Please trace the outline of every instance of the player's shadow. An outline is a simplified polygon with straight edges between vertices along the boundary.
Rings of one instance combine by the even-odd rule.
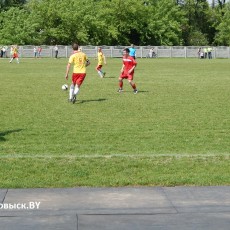
[[[6,137],[7,135],[15,132],[19,132],[23,130],[21,129],[17,129],[15,130],[11,130],[0,132],[0,141],[6,141],[5,135]]]
[[[149,91],[142,90],[138,90],[138,93],[148,93]]]
[[[101,102],[106,100],[108,100],[104,98],[100,98],[98,99],[94,99],[90,100],[92,99],[86,100],[78,100],[78,103],[82,103],[93,102]]]
[[[138,90],[138,93],[136,94],[145,93],[149,93],[149,91],[143,90]],[[130,90],[126,90],[128,91],[124,91],[121,93],[129,93],[134,92]]]

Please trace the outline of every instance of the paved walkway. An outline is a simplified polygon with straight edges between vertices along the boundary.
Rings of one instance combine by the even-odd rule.
[[[230,230],[230,186],[223,186],[221,187],[135,187],[113,188],[81,188],[59,189],[0,189],[0,229],[5,230],[105,230],[190,230]]]

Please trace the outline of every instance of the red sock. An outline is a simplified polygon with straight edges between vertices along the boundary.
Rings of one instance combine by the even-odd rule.
[[[135,91],[136,87],[135,83],[134,82],[133,84],[131,84],[132,87]]]
[[[123,85],[123,81],[120,81],[119,84],[119,86],[122,90]]]

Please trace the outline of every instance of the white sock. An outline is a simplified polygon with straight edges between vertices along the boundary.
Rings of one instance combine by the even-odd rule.
[[[75,86],[74,93],[74,95],[77,95],[78,94],[80,89],[79,88],[76,84]]]
[[[75,85],[71,84],[69,92],[69,99],[71,100],[73,97],[74,90],[74,86]]]
[[[102,79],[103,75],[101,72],[102,71],[98,71],[99,76],[100,76]]]

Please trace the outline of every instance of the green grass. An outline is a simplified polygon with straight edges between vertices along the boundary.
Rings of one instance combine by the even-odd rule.
[[[67,59],[22,59],[20,64],[14,63],[9,64],[7,59],[0,59],[0,98],[1,102],[0,125],[0,187],[51,187],[157,185],[167,186],[180,185],[230,185],[230,177],[228,168],[230,155],[230,124],[229,111],[230,91],[229,60],[225,59],[202,60],[194,59],[139,59],[134,78],[139,90],[138,94],[134,95],[130,86],[125,81],[124,86],[125,92],[121,94],[117,93],[119,72],[121,67],[121,59],[107,59],[108,64],[104,68],[107,73],[104,79],[99,78],[95,70],[96,61],[92,59],[88,70],[86,79],[81,88],[77,104],[67,104],[68,92],[61,91],[61,85],[65,83],[64,77]]]

